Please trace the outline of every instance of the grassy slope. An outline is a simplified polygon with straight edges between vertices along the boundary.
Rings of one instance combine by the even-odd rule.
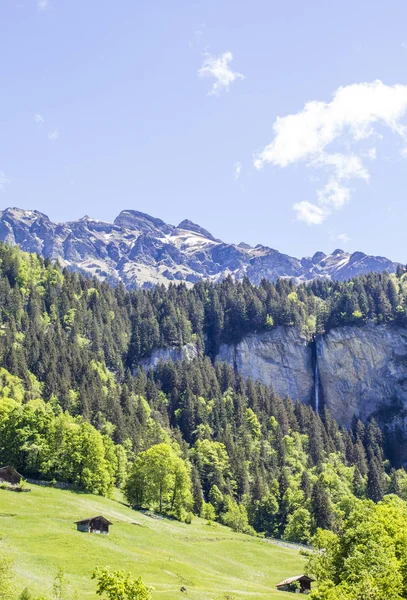
[[[229,596],[237,599],[268,600],[293,596],[275,591],[275,584],[286,577],[302,573],[303,559],[296,550],[274,545],[259,539],[234,533],[221,526],[209,526],[202,520],[196,519],[189,525],[166,520],[157,520],[130,509],[118,502],[95,496],[30,485],[31,493],[18,494],[0,490],[0,534],[5,535],[1,544],[12,553],[19,592],[27,585],[35,592],[51,594],[53,578],[58,566],[62,566],[82,599],[96,599],[95,588],[91,575],[95,566],[108,566],[122,568],[142,577],[146,583],[154,588],[153,599],[171,600],[186,597],[202,600],[219,600]],[[76,531],[74,521],[101,513],[114,523],[109,536],[84,534]],[[180,586],[187,587],[187,594],[180,593]]]

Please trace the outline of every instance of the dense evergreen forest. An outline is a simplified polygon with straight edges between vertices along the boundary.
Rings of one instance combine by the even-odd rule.
[[[366,497],[378,502],[389,492],[407,500],[407,476],[393,458],[390,444],[373,420],[365,425],[355,419],[350,431],[340,428],[326,410],[317,415],[311,407],[275,395],[272,389],[251,380],[245,382],[229,365],[212,363],[221,342],[237,342],[247,333],[267,330],[278,325],[300,328],[309,338],[332,327],[368,321],[407,324],[407,275],[403,268],[395,275],[373,273],[345,283],[318,280],[298,287],[288,280],[254,286],[247,280],[238,283],[229,278],[218,284],[202,282],[189,289],[182,285],[127,292],[121,284],[114,288],[5,245],[0,245],[0,463],[12,464],[27,476],[66,481],[101,494],[109,494],[114,486],[123,486],[132,506],[147,506],[186,520],[194,513],[226,523],[237,530],[307,543],[318,527],[338,531],[351,501]],[[181,345],[193,341],[201,353],[192,362],[162,362],[155,371],[143,372],[138,362],[155,348]]]

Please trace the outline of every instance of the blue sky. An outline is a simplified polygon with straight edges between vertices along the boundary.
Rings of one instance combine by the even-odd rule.
[[[407,171],[407,7],[406,1],[266,0],[146,1],[140,0],[2,0],[0,8],[0,51],[2,57],[0,107],[0,205],[39,209],[56,221],[71,220],[87,214],[110,222],[122,209],[138,209],[175,224],[188,217],[226,241],[264,244],[296,256],[309,255],[321,249],[327,252],[339,247],[384,255],[407,263],[405,243]]]

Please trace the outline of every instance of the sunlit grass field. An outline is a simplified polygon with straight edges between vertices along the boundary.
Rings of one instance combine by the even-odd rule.
[[[275,584],[289,576],[303,573],[304,560],[297,550],[272,544],[260,539],[234,533],[221,525],[208,525],[204,520],[196,519],[189,525],[164,519],[156,519],[130,509],[120,502],[96,496],[49,488],[30,484],[31,493],[16,493],[0,490],[0,532],[3,536],[1,547],[8,550],[14,560],[16,593],[27,586],[35,593],[52,595],[52,582],[59,566],[64,568],[72,589],[77,590],[79,598],[96,600],[95,583],[91,578],[95,566],[125,569],[135,576],[141,575],[146,584],[153,588],[152,599],[172,600],[190,598],[198,600],[220,600],[225,598],[263,600],[290,598],[293,594],[285,594],[276,590]],[[101,514],[113,522],[109,536],[76,532],[75,521]],[[179,591],[182,586],[186,588],[186,594]]]

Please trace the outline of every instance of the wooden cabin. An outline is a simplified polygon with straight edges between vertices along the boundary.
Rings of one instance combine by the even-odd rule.
[[[78,532],[79,531],[89,533],[104,534],[109,535],[109,526],[113,524],[102,516],[97,516],[92,518],[79,521],[76,522]]]
[[[305,594],[309,594],[311,591],[311,583],[315,580],[305,575],[301,575],[288,578],[278,584],[277,585],[277,589],[281,591],[296,593]]]
[[[0,483],[7,483],[13,485],[19,485],[23,479],[22,475],[17,472],[13,467],[10,466],[0,467]]]

